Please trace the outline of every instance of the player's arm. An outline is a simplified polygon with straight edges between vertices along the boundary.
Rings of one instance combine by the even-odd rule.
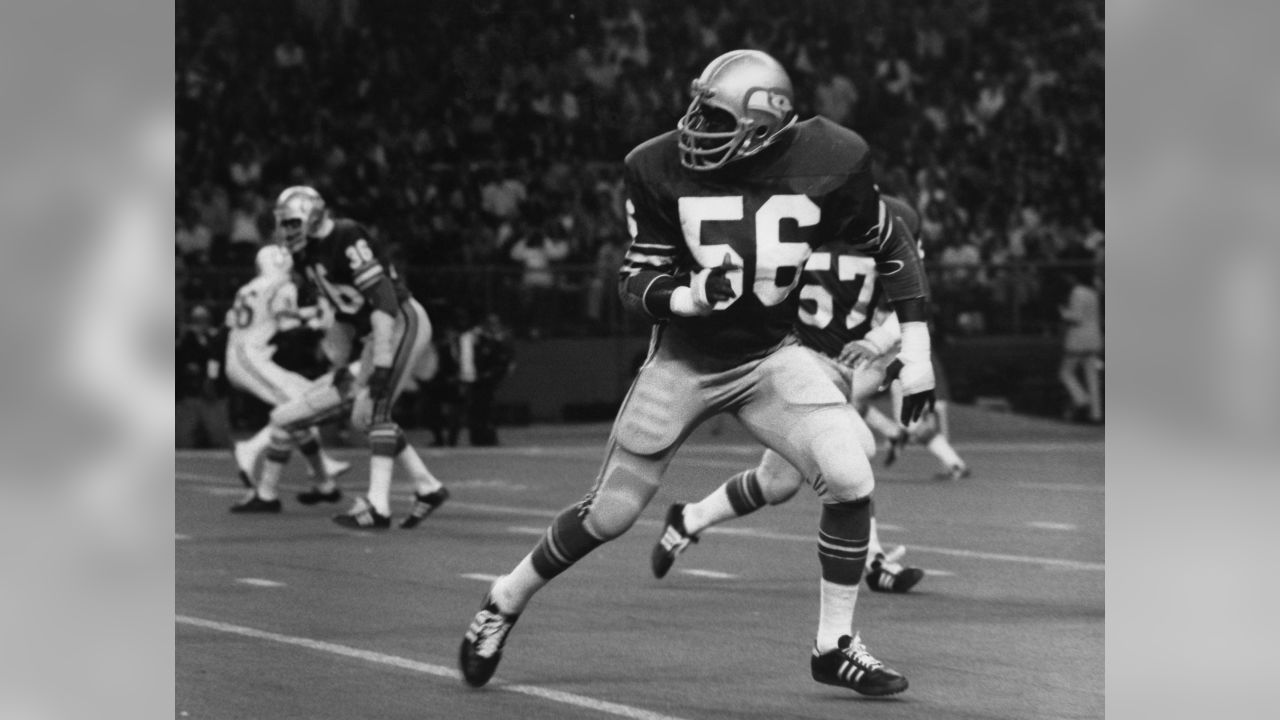
[[[716,303],[733,298],[734,293],[727,277],[728,263],[718,268],[705,268],[693,274],[680,271],[688,252],[683,243],[683,235],[677,220],[664,211],[629,159],[626,173],[628,230],[632,240],[619,273],[619,294],[625,308],[655,320],[679,316],[697,316],[709,314]]]
[[[297,306],[297,287],[291,282],[284,282],[276,288],[268,303],[269,310],[276,323],[278,330],[282,332],[287,332],[301,327],[305,319]]]
[[[861,169],[853,174],[845,188],[845,198],[851,205],[847,223],[841,235],[854,241],[860,249],[875,259],[877,275],[900,324],[902,348],[898,357],[904,362],[901,377],[905,394],[901,419],[905,425],[917,419],[933,406],[935,381],[932,373],[931,344],[928,327],[929,289],[917,242],[905,225],[896,221],[876,192],[868,165],[870,160],[864,156]]]
[[[390,382],[395,351],[394,344],[394,325],[400,309],[393,283],[383,265],[370,249],[367,241],[361,238],[347,253],[351,261],[355,285],[371,308],[370,319],[372,330],[370,339],[373,368],[369,376],[368,387],[371,398],[376,401],[384,399],[391,393]]]

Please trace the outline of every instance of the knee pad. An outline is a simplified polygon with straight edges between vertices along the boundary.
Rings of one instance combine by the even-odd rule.
[[[584,525],[592,535],[602,540],[611,540],[625,533],[639,517],[657,489],[657,479],[625,466],[608,467],[590,498]]]
[[[771,505],[781,504],[792,498],[803,484],[804,480],[802,473],[776,452],[767,450],[756,470],[756,479],[767,503]]]
[[[332,385],[318,383],[312,385],[304,394],[277,407],[272,412],[270,418],[273,425],[290,430],[297,430],[306,428],[332,418],[341,413],[349,400]]]
[[[682,381],[682,377],[671,371],[664,365],[658,364],[643,369],[633,385],[621,409],[615,425],[615,436],[619,445],[638,456],[652,456],[659,455],[675,446],[694,423],[700,419],[699,393]]]
[[[814,477],[814,486],[825,503],[852,502],[870,496],[874,488],[874,478],[868,454],[856,444],[850,442],[850,435],[856,435],[856,426],[860,424],[864,433],[871,435],[863,423],[833,422],[817,432],[810,442],[811,451],[817,467],[817,473]]]

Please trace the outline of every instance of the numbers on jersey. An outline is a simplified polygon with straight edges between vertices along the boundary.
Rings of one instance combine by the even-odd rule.
[[[776,195],[771,197],[756,211],[754,219],[754,234],[756,266],[752,290],[763,306],[773,306],[782,302],[799,282],[802,268],[812,249],[805,242],[782,242],[780,228],[783,220],[794,219],[801,228],[817,225],[821,217],[820,207],[805,195]],[[727,259],[735,268],[726,275],[735,293],[735,298],[715,304],[715,310],[721,310],[733,304],[743,293],[743,257],[727,243],[702,243],[702,223],[708,221],[739,221],[744,219],[744,196],[724,196],[720,197],[682,197],[677,201],[682,233],[695,259],[704,267],[718,267]],[[780,278],[789,276],[790,280],[784,284],[779,283]],[[789,273],[778,272],[790,269]]]
[[[855,301],[844,319],[845,329],[852,329],[864,322],[871,310],[869,306],[875,290],[875,262],[873,258],[862,256],[840,255],[836,257],[835,275],[837,283],[850,285],[849,295],[856,295]],[[835,301],[829,289],[818,282],[806,283],[800,293],[801,303],[799,319],[806,324],[819,329],[828,328],[835,318]],[[827,252],[812,253],[805,267],[805,273],[830,273],[833,256]],[[813,301],[815,310],[808,310],[806,301]]]
[[[356,315],[363,306],[365,301],[362,293],[356,288],[352,286],[328,281],[327,270],[321,265],[309,265],[306,270],[307,275],[322,291],[339,313],[350,315]]]
[[[232,320],[236,329],[245,329],[252,325],[254,320],[254,311],[251,304],[252,300],[256,298],[258,294],[256,290],[243,290],[237,294],[232,310]]]
[[[374,260],[374,255],[365,238],[360,238],[354,243],[346,248],[345,253],[353,270],[361,268]]]

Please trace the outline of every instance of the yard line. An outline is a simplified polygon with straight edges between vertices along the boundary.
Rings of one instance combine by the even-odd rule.
[[[919,545],[912,543],[909,549],[967,558],[1020,563],[1083,570],[1105,570],[1105,564],[1052,558],[994,553],[952,548],[940,548]],[[524,507],[493,505],[481,503],[458,502],[451,500],[446,507],[469,509],[484,512],[532,517],[553,518],[559,515],[559,510],[546,510]],[[730,527],[719,527],[703,530],[708,533],[731,535],[758,539],[806,542],[816,542],[815,536],[784,533],[750,528]],[[216,476],[187,473],[176,473],[176,479],[195,482],[229,482],[227,478]],[[661,520],[643,518],[636,521],[636,525],[660,528],[664,524]]]
[[[1036,489],[1071,492],[1105,493],[1105,486],[1101,484],[1071,483],[1035,482],[1027,482],[1022,481],[1013,483],[1017,487],[1021,487],[1031,489]]]
[[[465,579],[469,579],[488,582],[492,582],[498,579],[500,575],[477,573],[464,573],[459,576]]]
[[[736,575],[724,572],[700,569],[681,568],[678,572],[693,576],[714,579],[733,579],[737,577]]]
[[[1060,531],[1070,531],[1078,529],[1075,524],[1049,521],[1031,521],[1024,524],[1030,527],[1037,529]]]
[[[175,618],[177,623],[246,637],[289,645],[408,670],[431,676],[455,680],[461,679],[458,671],[448,667],[304,637],[286,635],[228,623],[181,615]],[[507,685],[499,683],[489,685],[493,690],[516,693],[588,710],[636,720],[683,720],[677,717],[662,714],[636,707],[602,700],[586,696],[529,685]]]
[[[247,585],[258,587],[284,587],[285,583],[266,579],[256,578],[237,578],[235,582]]]

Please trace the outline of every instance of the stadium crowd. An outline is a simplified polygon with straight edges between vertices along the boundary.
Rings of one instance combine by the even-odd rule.
[[[469,304],[480,313],[508,303],[532,314],[512,319],[524,331],[574,318],[597,328],[616,310],[612,282],[626,244],[620,159],[641,140],[671,128],[687,106],[689,81],[710,58],[737,46],[767,50],[792,70],[802,115],[818,113],[858,130],[874,147],[882,188],[917,204],[946,331],[1007,331],[1009,306],[1029,317],[1056,317],[1061,291],[1051,273],[1010,269],[1009,262],[1101,261],[1104,196],[1102,0],[1073,0],[1049,4],[994,0],[808,0],[714,0],[694,4],[662,0],[476,0],[418,3],[300,0],[290,3],[179,1],[177,5],[176,94],[179,114],[176,248],[181,316],[194,304],[210,305],[218,318],[236,281],[215,282],[220,267],[239,278],[251,271],[253,250],[272,234],[272,201],[281,187],[314,184],[342,214],[359,219],[386,239],[427,305]],[[480,266],[491,269],[479,301],[474,287]],[[422,274],[453,268],[453,282]],[[571,310],[540,300],[571,296]]]

